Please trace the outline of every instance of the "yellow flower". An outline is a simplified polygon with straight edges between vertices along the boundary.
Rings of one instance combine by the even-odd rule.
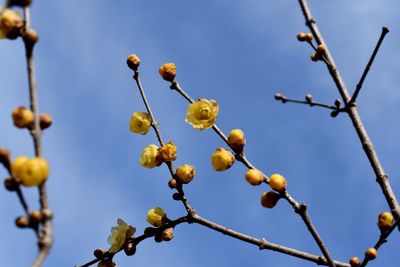
[[[188,105],[185,121],[190,124],[196,129],[200,130],[207,129],[211,127],[215,124],[216,120],[219,110],[219,105],[215,100],[199,99],[199,100]]]
[[[0,10],[0,39],[6,38],[11,39],[16,39],[20,34],[20,30],[23,26],[23,21],[18,13],[10,9],[3,9],[5,10]]]
[[[160,227],[165,224],[165,223],[167,219],[167,215],[165,211],[161,208],[160,207],[156,207],[156,208],[149,210],[148,213],[146,220],[152,225],[156,227]]]
[[[164,80],[171,82],[175,79],[176,73],[176,65],[173,63],[164,63],[159,69],[159,73]]]
[[[166,162],[170,162],[175,160],[177,156],[176,155],[177,148],[176,147],[172,142],[169,142],[169,143],[163,146],[158,149],[158,157],[160,161]]]
[[[136,231],[136,230],[137,229],[132,226],[125,223],[122,219],[118,218],[117,222],[117,226],[111,228],[111,234],[108,236],[107,241],[111,246],[109,250],[110,252],[114,253],[118,251],[122,248],[125,243],[127,239],[132,237]]]
[[[377,224],[379,228],[382,232],[389,230],[394,222],[395,221],[393,215],[389,212],[385,211],[385,212],[380,213],[378,217],[378,221]]]
[[[29,109],[25,107],[16,107],[12,112],[12,116],[14,125],[18,128],[28,128],[32,126],[34,121],[34,116],[33,112]]]
[[[287,185],[287,181],[286,181],[285,177],[279,174],[272,174],[269,179],[269,184],[272,189],[278,192],[283,193],[286,189]]]
[[[161,163],[159,160],[157,156],[158,154],[158,146],[157,146],[154,144],[150,144],[144,148],[141,156],[140,163],[143,167],[148,168],[153,168],[160,165]]]
[[[152,122],[151,118],[149,114],[145,112],[135,112],[133,113],[132,113],[130,121],[130,128],[131,132],[136,133],[138,133],[144,135],[148,132]]]
[[[176,178],[180,183],[185,184],[189,183],[194,177],[196,173],[194,166],[187,164],[179,166],[176,170]]]
[[[222,148],[217,148],[215,152],[212,154],[211,158],[211,162],[214,169],[214,170],[219,171],[223,171],[230,168],[233,164],[235,160],[235,156],[229,151],[224,148],[220,147]]]
[[[264,180],[264,174],[260,171],[256,169],[249,169],[245,174],[245,178],[248,183],[252,185],[257,186],[261,184]]]
[[[14,176],[20,179],[21,184],[25,186],[38,186],[42,184],[47,178],[49,174],[49,167],[48,163],[44,158],[38,157],[34,157],[29,159],[23,156],[19,156],[12,164],[12,169]]]

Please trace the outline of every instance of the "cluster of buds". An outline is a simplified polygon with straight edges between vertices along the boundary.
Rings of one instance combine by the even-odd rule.
[[[319,44],[316,50],[316,52],[312,53],[312,55],[310,57],[311,60],[315,62],[322,59],[324,54],[325,54],[326,50],[326,46],[322,44]]]
[[[51,210],[47,209],[42,209],[44,210],[34,210],[29,212],[29,216],[20,216],[16,218],[15,223],[17,227],[22,228],[35,228],[40,223],[42,223],[52,218],[52,214]]]
[[[176,146],[171,142],[170,142],[165,145],[161,147],[159,147],[155,144],[151,144],[147,146],[143,149],[142,154],[140,160],[140,165],[141,165],[146,168],[153,168],[157,166],[159,166],[164,162],[168,163],[173,161],[177,158],[176,154],[177,150]]]
[[[14,122],[15,127],[22,129],[33,129],[34,119],[34,114],[31,109],[21,106],[13,109],[12,114],[13,124]],[[43,113],[39,117],[39,125],[42,130],[49,128],[52,124],[52,117],[48,114]]]

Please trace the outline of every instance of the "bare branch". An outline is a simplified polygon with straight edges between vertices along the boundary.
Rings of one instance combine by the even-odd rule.
[[[389,31],[390,30],[386,27],[382,27],[382,31],[380,37],[372,54],[371,57],[368,62],[361,77],[359,82],[356,87],[355,91],[349,103],[355,103],[360,90],[361,90],[363,83],[372,65],[376,55],[386,35]]]
[[[318,44],[323,44],[326,48],[325,55],[327,60],[326,65],[331,76],[344,102],[348,107],[348,113],[359,138],[365,153],[376,176],[376,180],[380,186],[387,202],[396,220],[400,217],[400,207],[397,199],[394,193],[387,175],[385,172],[372,143],[362,122],[361,118],[355,105],[348,105],[351,99],[350,95],[344,83],[327,46],[324,41],[316,23],[312,16],[306,0],[299,0],[299,3],[304,15],[306,23],[316,40]]]

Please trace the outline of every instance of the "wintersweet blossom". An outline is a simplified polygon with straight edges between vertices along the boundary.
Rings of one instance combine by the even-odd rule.
[[[150,144],[144,148],[141,156],[140,163],[143,167],[148,168],[153,168],[160,165],[161,163],[158,158],[157,156],[158,154],[158,146],[154,144]]]
[[[124,245],[127,239],[132,237],[136,231],[136,228],[124,222],[122,219],[118,218],[117,222],[117,226],[111,228],[111,234],[108,236],[107,241],[111,246],[109,250],[110,252],[114,253],[120,250]]]
[[[6,38],[11,39],[15,39],[19,36],[20,32],[20,30],[23,26],[23,21],[20,15],[16,12],[10,9],[2,9],[4,10],[0,10],[0,39]]]
[[[169,162],[173,161],[177,158],[176,154],[177,150],[176,146],[171,142],[170,142],[165,145],[159,148],[158,151],[158,156],[159,160],[165,162]]]
[[[235,156],[229,151],[224,148],[221,147],[216,149],[216,151],[212,154],[211,158],[211,162],[214,170],[219,171],[223,171],[230,168],[233,164],[235,160]]]
[[[130,128],[131,132],[136,133],[142,134],[143,135],[147,134],[151,125],[152,120],[149,114],[145,112],[135,112],[133,113],[132,113],[130,121]]]
[[[167,215],[165,211],[161,208],[159,206],[148,211],[148,214],[146,220],[152,225],[156,227],[160,227],[160,226],[164,225],[167,219]]]
[[[219,105],[215,100],[199,99],[199,100],[188,105],[185,121],[193,126],[195,129],[202,130],[210,128],[215,124],[216,120],[219,110]]]
[[[175,79],[176,73],[176,65],[173,63],[164,63],[159,69],[159,73],[164,80],[171,82]]]

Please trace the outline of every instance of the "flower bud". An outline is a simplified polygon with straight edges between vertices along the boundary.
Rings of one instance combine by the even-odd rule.
[[[31,221],[37,222],[41,222],[43,220],[43,216],[41,212],[42,211],[36,210],[32,211],[30,211],[29,214],[29,218],[30,216]]]
[[[186,184],[192,181],[192,180],[196,174],[196,172],[194,166],[187,164],[179,166],[176,170],[176,177],[175,177],[180,183],[185,184]]]
[[[137,71],[141,61],[140,61],[139,57],[135,54],[130,54],[127,59],[127,64],[129,68],[136,72]]]
[[[28,128],[32,126],[33,124],[34,119],[34,115],[32,111],[29,109],[25,107],[16,107],[12,112],[12,116],[14,124],[17,128]]]
[[[164,63],[159,69],[159,73],[164,80],[171,82],[175,79],[176,75],[176,65],[173,63]]]
[[[319,60],[320,59],[320,55],[319,57],[318,53],[313,53],[310,57],[311,60],[315,62]]]
[[[216,149],[216,151],[212,154],[211,158],[211,162],[214,170],[219,171],[223,171],[229,169],[233,164],[235,160],[235,156],[229,151],[224,148],[221,147]]]
[[[146,168],[153,168],[160,165],[161,163],[157,157],[158,153],[158,146],[154,145],[155,144],[150,144],[143,149],[140,161],[140,165]]]
[[[386,211],[379,214],[377,224],[382,233],[386,231],[389,230],[394,222],[394,218],[392,214],[391,213]]]
[[[322,54],[326,52],[326,46],[322,44],[319,44],[317,49],[318,53],[321,53]]]
[[[15,178],[11,177],[7,177],[4,181],[4,185],[7,190],[10,191],[14,191],[18,189],[18,186],[19,184]]]
[[[272,191],[267,191],[269,192],[264,192],[261,197],[261,203],[263,207],[267,208],[271,208],[275,207],[275,206],[281,197],[280,196],[280,195]]]
[[[287,182],[284,176],[283,176],[279,174],[272,174],[269,179],[269,184],[272,189],[278,192],[283,192],[286,190]]]
[[[219,106],[216,100],[199,99],[199,100],[192,103],[188,105],[185,121],[191,125],[196,129],[201,130],[207,129],[213,127],[216,121],[219,111]]]
[[[161,162],[171,162],[175,160],[177,158],[176,153],[177,149],[175,145],[171,142],[169,142],[169,143],[163,146],[158,149],[158,157]]]
[[[136,250],[136,245],[132,243],[126,243],[124,246],[124,251],[127,256],[131,256],[135,254]]]
[[[95,249],[93,253],[96,258],[99,259],[103,258],[105,253],[107,252],[105,250],[101,248],[96,248],[98,249]]]
[[[11,39],[16,39],[21,34],[21,30],[24,24],[20,14],[10,9],[2,9],[4,10],[0,10],[0,39],[5,38]]]
[[[40,128],[43,130],[49,128],[52,124],[53,121],[51,116],[47,114],[43,113],[44,114],[41,114],[39,118]]]
[[[24,216],[20,216],[16,218],[15,223],[17,227],[22,228],[26,228],[30,226],[30,222],[28,218]]]
[[[375,248],[371,247],[370,249],[369,247],[365,253],[365,258],[369,260],[373,260],[374,259],[377,257],[377,250]]]
[[[176,179],[172,178],[168,181],[168,186],[172,189],[178,188],[177,187],[177,183]]]
[[[264,180],[264,174],[260,171],[256,169],[249,169],[245,174],[245,178],[248,183],[254,186],[257,186],[261,184]]]
[[[169,241],[173,239],[174,230],[171,226],[170,228],[166,228],[161,234],[161,239],[164,241]]]
[[[233,149],[236,151],[242,151],[245,144],[246,144],[246,140],[243,131],[239,129],[233,129],[229,134],[228,139],[228,143],[232,149]]]
[[[147,134],[150,128],[152,122],[151,118],[149,114],[145,112],[136,112],[132,113],[130,121],[130,128],[131,132],[136,133],[142,134],[143,135]]]
[[[167,215],[165,211],[161,208],[160,207],[156,207],[156,208],[149,210],[148,213],[146,220],[152,225],[156,227],[160,227],[165,224],[165,223],[167,220]]]
[[[311,104],[313,101],[313,96],[311,94],[307,94],[305,97],[306,102],[309,104]]]
[[[303,42],[306,40],[306,34],[303,32],[301,32],[296,35],[298,36],[296,36],[298,41]]]
[[[355,257],[352,257],[349,261],[350,266],[353,267],[360,267],[361,263],[359,258],[354,256]]]
[[[312,33],[306,33],[304,39],[306,42],[311,42],[313,38],[313,37]]]
[[[28,159],[22,163],[21,169],[17,171],[17,172],[19,176],[17,176],[20,180],[22,185],[29,187],[32,186],[38,186],[45,182],[49,174],[49,166],[47,162],[44,158],[37,157],[33,157],[33,158]]]
[[[50,209],[46,208],[46,209],[41,210],[43,221],[50,220],[53,218],[53,213]]]
[[[22,37],[25,43],[32,48],[37,42],[39,40],[39,36],[37,32],[31,28],[30,28],[23,32],[23,33]]]
[[[97,267],[117,267],[117,265],[110,259],[105,259],[98,263]]]

